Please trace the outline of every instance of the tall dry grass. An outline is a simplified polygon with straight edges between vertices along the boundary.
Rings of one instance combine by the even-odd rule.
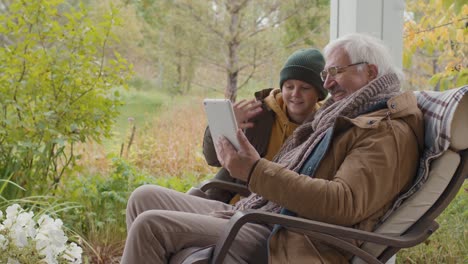
[[[76,147],[81,156],[78,170],[83,172],[82,174],[91,175],[95,174],[104,175],[109,174],[111,167],[111,157],[120,156],[129,161],[132,165],[141,170],[156,177],[178,177],[182,178],[187,174],[201,179],[216,172],[218,169],[207,165],[202,152],[202,146],[204,131],[207,123],[201,97],[193,97],[175,101],[169,106],[163,107],[153,115],[146,115],[147,119],[143,124],[131,121],[124,139],[119,143],[111,145],[99,144],[92,141]]]
[[[123,153],[136,167],[156,176],[178,176],[182,177],[187,173],[192,175],[201,176],[214,173],[217,169],[207,165],[202,153],[202,144],[204,131],[206,127],[206,119],[202,104],[202,98],[191,98],[187,101],[181,102],[163,112],[151,120],[142,128],[136,127],[132,143],[128,149],[128,143]]]

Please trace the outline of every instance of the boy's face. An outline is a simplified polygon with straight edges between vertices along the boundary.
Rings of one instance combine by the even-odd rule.
[[[316,88],[310,84],[299,80],[290,79],[284,82],[282,88],[282,94],[283,100],[286,105],[288,115],[290,119],[296,123],[302,123],[309,114],[313,111],[318,100],[318,93]]]

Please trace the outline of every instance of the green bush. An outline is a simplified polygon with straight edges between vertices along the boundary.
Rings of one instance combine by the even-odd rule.
[[[114,118],[118,115],[118,107],[121,103],[118,92],[114,88],[118,86],[125,86],[129,75],[129,65],[116,52],[109,56],[108,46],[113,40],[111,32],[112,26],[120,22],[115,9],[100,21],[92,21],[82,4],[77,10],[62,0],[39,0],[35,1],[14,1],[0,13],[0,32],[3,42],[0,48],[0,151],[0,179],[13,180],[28,191],[22,195],[41,194],[55,186],[78,157],[74,152],[74,144],[91,139],[98,141],[110,134]],[[13,188],[3,194],[10,197],[15,197]]]
[[[128,198],[133,190],[142,185],[147,184],[154,184],[183,192],[189,189],[190,187],[198,184],[198,177],[194,175],[184,176],[184,178],[175,177],[165,178],[157,178],[140,171],[123,159],[114,157],[112,160],[112,165],[113,171],[107,176],[95,175],[80,176],[67,179],[63,182],[61,187],[57,192],[58,197],[65,202],[71,203],[80,205],[61,215],[64,222],[73,223],[72,229],[82,234],[88,234],[91,232],[107,232],[108,229],[124,239],[126,230],[125,221],[125,210]]]
[[[69,177],[64,180],[57,192],[59,200],[72,204],[79,205],[60,213],[60,217],[69,227],[80,235],[84,239],[82,244],[88,259],[108,259],[110,264],[112,259],[116,258],[122,254],[122,248],[126,235],[125,211],[128,198],[133,190],[142,185],[147,184],[155,184],[184,192],[189,188],[198,183],[198,177],[194,176],[190,176],[182,178],[177,177],[165,178],[157,178],[142,172],[123,159],[114,157],[112,160],[112,172],[107,175],[83,175],[76,177]],[[106,249],[105,252],[98,252],[97,249]]]

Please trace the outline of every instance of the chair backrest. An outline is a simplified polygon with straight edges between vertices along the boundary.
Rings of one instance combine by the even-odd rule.
[[[433,153],[439,156],[431,161],[428,173],[427,181],[413,194],[400,205],[374,232],[392,236],[399,236],[409,231],[421,222],[430,223],[445,209],[455,196],[468,174],[468,131],[468,96],[464,96],[468,89],[468,86],[460,88],[458,95],[463,97],[455,103],[457,103],[456,108],[454,113],[441,114],[439,121],[442,125],[446,121],[450,127],[448,136],[450,144],[439,153]],[[399,249],[371,243],[364,243],[361,248],[375,256],[380,256],[386,259],[397,252]],[[427,138],[435,135],[434,131],[428,131],[432,124],[427,122],[433,122],[434,118],[433,113],[429,113],[423,109],[425,113],[426,131],[426,143],[435,140],[432,138]],[[351,263],[363,263],[361,259],[354,257]],[[442,120],[444,117],[449,120]],[[423,96],[418,93],[418,97]]]

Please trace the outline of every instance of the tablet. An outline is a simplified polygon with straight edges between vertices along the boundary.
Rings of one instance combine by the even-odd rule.
[[[238,128],[232,106],[231,101],[227,99],[206,99],[203,101],[208,121],[210,132],[215,143],[219,137],[223,136],[227,138],[238,151],[239,148],[239,142],[237,138],[236,133]]]

